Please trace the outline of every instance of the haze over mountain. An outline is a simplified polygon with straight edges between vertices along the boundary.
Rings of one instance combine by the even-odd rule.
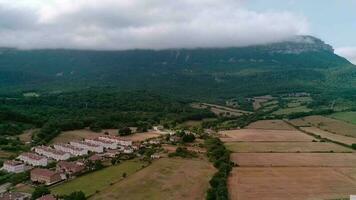
[[[262,94],[292,91],[312,91],[316,92],[337,91],[355,89],[356,67],[345,59],[335,54],[333,48],[319,39],[311,36],[298,36],[288,41],[268,44],[245,47],[217,48],[179,49],[155,50],[98,51],[88,50],[23,50],[4,48],[0,50],[0,81],[1,89],[23,89],[30,90],[34,89],[47,91],[77,89],[89,87],[109,86],[121,89],[145,89],[183,97],[206,98],[214,98],[241,95]]]

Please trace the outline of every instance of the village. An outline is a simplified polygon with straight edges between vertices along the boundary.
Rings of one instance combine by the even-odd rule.
[[[1,170],[10,173],[18,174],[28,172],[30,177],[28,183],[34,186],[43,186],[50,187],[74,179],[82,174],[91,173],[89,172],[99,170],[104,167],[103,163],[110,163],[114,164],[121,159],[123,160],[137,158],[152,160],[162,158],[162,149],[172,152],[176,149],[171,147],[182,139],[174,131],[168,130],[163,131],[163,127],[152,127],[156,133],[158,133],[156,137],[149,138],[142,141],[132,140],[126,139],[118,136],[107,134],[94,137],[88,137],[81,140],[75,140],[64,143],[56,143],[49,145],[33,146],[29,152],[24,152],[14,159],[5,161]],[[0,200],[25,200],[31,198],[31,194],[22,192],[10,191],[11,185],[3,185],[0,189]],[[37,199],[41,200],[50,200],[59,198],[49,194]],[[146,152],[149,148],[149,153]]]

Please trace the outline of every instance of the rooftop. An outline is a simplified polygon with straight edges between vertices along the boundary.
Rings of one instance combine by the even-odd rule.
[[[36,153],[24,152],[26,153],[22,153],[21,156],[27,157],[34,160],[38,160],[47,159],[45,157],[35,154]]]
[[[38,168],[36,168],[31,171],[31,175],[36,175],[50,177],[57,174],[55,171],[53,171],[46,169]]]

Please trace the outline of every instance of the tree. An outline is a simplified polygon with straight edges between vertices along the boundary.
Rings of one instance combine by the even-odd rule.
[[[123,136],[132,134],[132,132],[130,128],[128,127],[124,127],[120,129],[119,130],[118,132],[120,136]]]
[[[183,134],[182,141],[185,143],[189,143],[194,142],[195,138],[196,137],[192,134],[185,134],[184,136]]]
[[[69,195],[64,197],[64,200],[84,200],[88,199],[86,198],[84,193],[81,191],[75,191],[77,192],[73,192]]]
[[[40,187],[36,187],[32,194],[32,198],[30,199],[34,200],[39,198],[45,195],[50,194],[50,192],[48,188],[43,186],[38,186]]]

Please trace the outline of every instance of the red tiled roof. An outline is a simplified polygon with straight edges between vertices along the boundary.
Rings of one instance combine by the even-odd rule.
[[[50,177],[57,174],[57,172],[46,169],[36,168],[31,171],[31,175],[36,175]]]
[[[38,160],[45,159],[45,157],[32,153],[26,152],[24,153],[22,153],[21,156],[27,157],[34,160]]]
[[[35,148],[41,149],[48,152],[58,155],[63,155],[68,153],[58,150],[45,146],[39,146],[41,147],[37,147]]]

